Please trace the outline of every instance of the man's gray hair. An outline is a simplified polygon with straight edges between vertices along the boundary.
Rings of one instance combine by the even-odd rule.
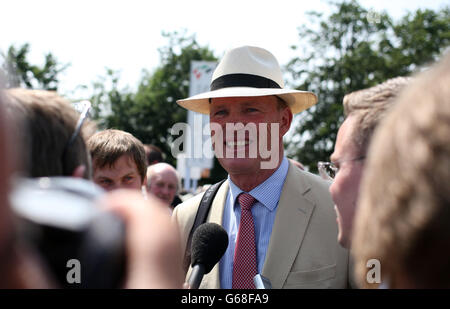
[[[147,169],[147,189],[149,189],[151,184],[151,179],[154,174],[159,170],[162,168],[165,168],[173,171],[177,178],[177,189],[176,194],[178,194],[181,188],[181,178],[177,170],[171,165],[167,163],[161,162],[148,166]]]

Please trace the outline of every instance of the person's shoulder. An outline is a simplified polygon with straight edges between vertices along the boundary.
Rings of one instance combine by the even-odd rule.
[[[220,190],[228,190],[228,186],[223,185],[227,183],[226,181],[220,183],[220,187],[218,188],[209,188],[209,189],[198,194],[192,197],[187,199],[183,199],[183,203],[179,204],[174,210],[174,215],[175,217],[182,216],[195,216],[197,213],[198,208],[202,199],[206,192],[209,192],[209,194],[214,193],[210,191],[212,190],[216,193],[223,192]],[[214,195],[217,196],[217,194]]]
[[[295,175],[296,177],[300,177],[304,181],[312,187],[316,188],[320,190],[324,190],[328,191],[328,189],[332,182],[324,180],[321,176],[320,178],[320,176],[304,170],[302,170],[293,165],[289,167]]]
[[[299,171],[301,172],[303,177],[305,177],[312,186],[319,188],[322,190],[324,190],[328,191],[329,186],[331,185],[331,181],[324,180],[323,178],[318,175],[305,171]]]
[[[172,219],[176,222],[180,229],[182,233],[188,233],[192,226],[196,216],[200,202],[204,192],[201,193],[186,200],[182,203],[178,205],[174,209],[172,215]]]
[[[333,204],[329,191],[329,187],[331,182],[323,179],[319,176],[314,174],[307,171],[301,170],[292,165],[290,172],[289,181],[290,182],[289,187],[292,190],[300,190],[302,194],[314,202],[316,206],[319,206],[319,208],[325,208],[327,213],[330,209],[334,214],[333,208],[329,205]]]
[[[204,192],[202,192],[183,201],[182,203],[178,204],[174,211],[175,213],[175,211],[178,213],[184,213],[192,211],[196,211],[204,194]]]

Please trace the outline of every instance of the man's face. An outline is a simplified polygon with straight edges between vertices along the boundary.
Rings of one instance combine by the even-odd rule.
[[[233,175],[254,173],[264,168],[265,163],[268,169],[273,169],[279,165],[283,151],[282,146],[282,137],[289,129],[292,118],[292,114],[289,108],[279,108],[277,98],[273,96],[264,96],[260,97],[241,97],[219,98],[212,99],[210,107],[210,119],[212,140],[215,153],[220,163],[229,174]],[[239,128],[236,124],[242,124]],[[217,129],[221,130],[220,134]]]
[[[149,192],[153,194],[170,206],[175,197],[177,191],[178,185],[178,180],[176,175],[173,170],[165,169],[166,170],[159,171],[152,175],[149,186]]]
[[[109,191],[120,188],[141,190],[143,183],[135,162],[130,156],[126,155],[122,155],[111,167],[107,165],[101,168],[97,167],[94,159],[93,161],[94,174],[93,179],[95,183],[99,185],[106,190]]]
[[[334,152],[331,156],[331,160],[339,169],[332,184],[329,189],[333,200],[335,204],[335,208],[337,215],[337,220],[339,228],[338,241],[344,247],[349,248],[350,246],[353,222],[363,168],[363,160],[354,160],[362,155],[352,140],[352,133],[355,123],[355,118],[350,116],[343,123],[338,132]]]

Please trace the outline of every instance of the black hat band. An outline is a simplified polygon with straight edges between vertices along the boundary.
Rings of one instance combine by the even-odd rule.
[[[210,86],[210,90],[212,91],[224,88],[233,87],[242,87],[265,88],[277,88],[281,89],[281,86],[272,80],[258,75],[246,74],[237,73],[235,74],[230,74],[224,75],[216,79],[212,82]]]

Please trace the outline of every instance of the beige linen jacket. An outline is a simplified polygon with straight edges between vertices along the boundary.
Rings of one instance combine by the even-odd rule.
[[[273,288],[277,289],[284,288],[347,288],[349,281],[349,256],[348,251],[340,246],[337,241],[338,230],[336,216],[328,189],[329,184],[313,174],[303,171],[289,163],[289,168],[277,208],[277,212],[262,272],[261,274],[270,280]],[[184,252],[188,236],[193,224],[200,201],[203,194],[199,194],[176,207],[173,213],[173,218],[179,226]],[[228,181],[225,181],[217,193],[210,210],[207,220],[221,225],[226,198],[229,188]],[[204,276],[200,288],[220,289],[219,270],[219,263],[217,263],[208,275]],[[191,268],[189,268],[186,278],[189,278]]]

